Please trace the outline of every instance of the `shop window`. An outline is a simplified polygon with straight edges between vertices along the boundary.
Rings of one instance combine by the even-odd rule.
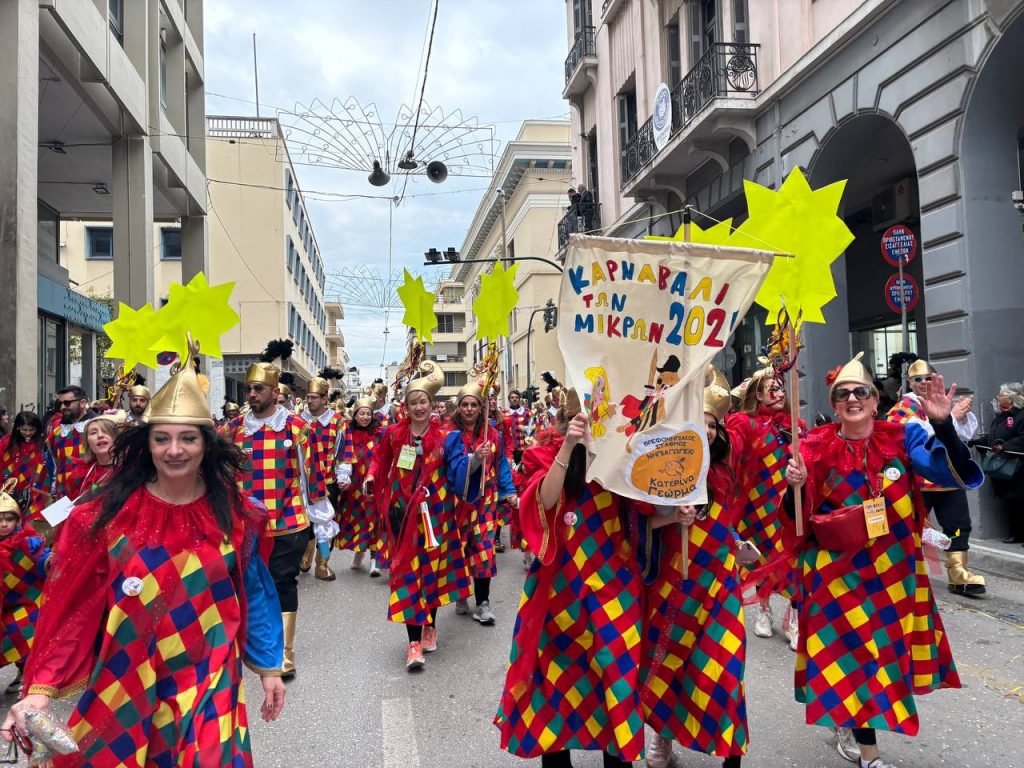
[[[59,245],[60,216],[57,211],[41,201],[37,201],[37,253],[39,257],[54,263],[59,263]]]
[[[113,231],[111,227],[86,227],[86,255],[87,259],[96,260],[111,260],[113,257]]]

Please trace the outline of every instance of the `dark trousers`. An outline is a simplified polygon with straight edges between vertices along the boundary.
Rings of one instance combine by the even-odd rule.
[[[969,549],[969,538],[971,530],[971,521],[966,491],[961,489],[950,491],[926,491],[922,493],[927,512],[934,510],[936,519],[944,534],[950,538],[952,543],[948,551],[953,552],[965,551]]]
[[[282,613],[297,612],[298,603],[297,586],[301,560],[307,545],[312,535],[312,528],[275,537],[268,567],[276,587]]]
[[[555,752],[542,755],[541,760],[541,764],[542,768],[573,768],[570,757],[569,749],[564,751]],[[603,768],[627,768],[634,764],[622,760],[605,752],[603,755]]]

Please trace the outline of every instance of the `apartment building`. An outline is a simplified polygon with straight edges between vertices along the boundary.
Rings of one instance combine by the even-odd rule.
[[[568,44],[563,95],[571,105],[574,166],[598,194],[606,234],[630,237],[674,232],[685,204],[696,208],[698,223],[745,217],[744,178],[775,188],[792,168],[803,167],[814,188],[848,178],[841,214],[857,238],[833,269],[838,295],[825,309],[827,325],[808,325],[802,367],[809,383],[802,390],[809,414],[829,410],[822,381],[827,370],[862,349],[876,372],[883,374],[888,355],[902,348],[900,316],[885,301],[896,269],[883,259],[879,244],[886,229],[900,223],[911,230],[919,248],[905,270],[916,289],[914,306],[908,306],[909,348],[927,356],[951,380],[977,393],[983,423],[992,415],[987,402],[1002,380],[1019,380],[1024,366],[1024,343],[1015,329],[1024,326],[1024,297],[1006,277],[1022,264],[1021,174],[1024,169],[1024,93],[1015,81],[1024,61],[1024,0],[603,0],[566,0]],[[760,315],[753,311],[718,361],[736,381],[753,369],[765,335]],[[667,118],[659,134],[652,118],[656,109]]]
[[[9,408],[44,407],[62,386],[79,383],[93,395],[100,391],[95,339],[111,316],[106,305],[92,300],[71,283],[60,245],[62,222],[75,219],[99,219],[110,223],[114,298],[136,306],[154,299],[154,222],[174,221],[181,231],[181,265],[187,275],[206,268],[206,188],[204,130],[203,0],[162,0],[136,3],[123,0],[6,0],[0,8],[0,148],[0,199],[4,199],[0,244],[0,326],[21,331],[0,342],[0,401]]]
[[[559,377],[564,376],[564,365],[554,333],[545,334],[536,320],[548,299],[557,298],[561,271],[534,258],[551,259],[558,248],[559,238],[568,239],[570,229],[578,232],[576,211],[568,211],[568,189],[577,185],[572,166],[570,124],[563,120],[525,120],[516,138],[505,146],[488,191],[482,196],[460,250],[460,262],[453,264],[449,278],[465,287],[465,330],[462,336],[466,357],[463,372],[480,359],[482,348],[475,340],[476,326],[471,306],[479,292],[481,274],[488,272],[503,255],[518,265],[516,285],[521,297],[510,318],[510,333],[503,363],[505,388],[524,389],[532,383],[540,385],[540,373],[549,369]]]
[[[433,310],[437,319],[437,326],[432,335],[432,342],[425,346],[425,356],[438,364],[444,374],[445,381],[437,397],[443,400],[456,395],[467,380],[467,344],[471,344],[466,338],[467,314],[464,286],[461,281],[443,280],[437,285]],[[394,380],[394,376],[389,369],[387,380],[389,384]]]

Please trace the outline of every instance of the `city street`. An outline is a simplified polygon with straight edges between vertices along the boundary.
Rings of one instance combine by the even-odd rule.
[[[426,670],[412,676],[404,671],[405,630],[384,620],[387,582],[350,569],[351,554],[335,553],[331,561],[339,577],[334,583],[317,582],[311,574],[303,575],[297,649],[300,674],[290,686],[284,716],[271,726],[257,721],[252,729],[255,764],[263,768],[306,768],[336,766],[451,768],[526,765],[499,749],[497,729],[490,723],[501,691],[523,571],[517,553],[499,554],[500,572],[491,589],[498,625],[487,629],[447,607],[439,616],[439,651],[428,656]],[[1024,595],[1020,581],[989,576],[989,599],[976,601],[949,596],[943,579],[934,582],[964,688],[919,698],[922,728],[916,739],[880,733],[882,755],[900,768],[1013,765],[1021,757],[1020,728],[1024,705]],[[792,698],[793,655],[778,630],[772,639],[755,638],[750,631],[748,648],[747,689],[752,749],[743,764],[753,768],[843,766],[824,729],[803,725],[803,710]],[[677,751],[677,765],[710,767],[721,765],[719,760]],[[600,755],[575,753],[576,768],[600,766]],[[250,712],[258,708],[256,680],[248,679]],[[784,607],[779,603],[775,610],[777,630]]]

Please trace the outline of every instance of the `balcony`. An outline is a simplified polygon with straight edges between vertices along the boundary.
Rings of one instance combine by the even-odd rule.
[[[595,195],[595,200],[592,211],[589,216],[581,215],[577,210],[569,210],[558,223],[557,227],[558,243],[558,254],[568,245],[571,234],[592,234],[597,235],[601,233],[601,209]]]
[[[574,43],[565,61],[565,86],[562,96],[566,99],[581,95],[596,77],[597,58],[595,29],[592,25],[580,29],[576,36]]]
[[[681,143],[679,135],[689,128],[696,130],[703,114],[721,110],[723,115],[727,112],[749,112],[758,93],[757,68],[757,43],[716,43],[709,48],[696,64],[671,90],[672,123],[669,141],[660,153],[654,142],[652,119],[643,124],[620,154],[621,188],[625,190],[659,154],[667,157],[675,152]],[[710,138],[716,134],[729,134],[729,125],[720,132],[717,126],[708,131],[708,137],[688,135],[693,141],[685,154],[690,154],[703,138]],[[671,172],[685,172],[686,168],[671,168]]]

